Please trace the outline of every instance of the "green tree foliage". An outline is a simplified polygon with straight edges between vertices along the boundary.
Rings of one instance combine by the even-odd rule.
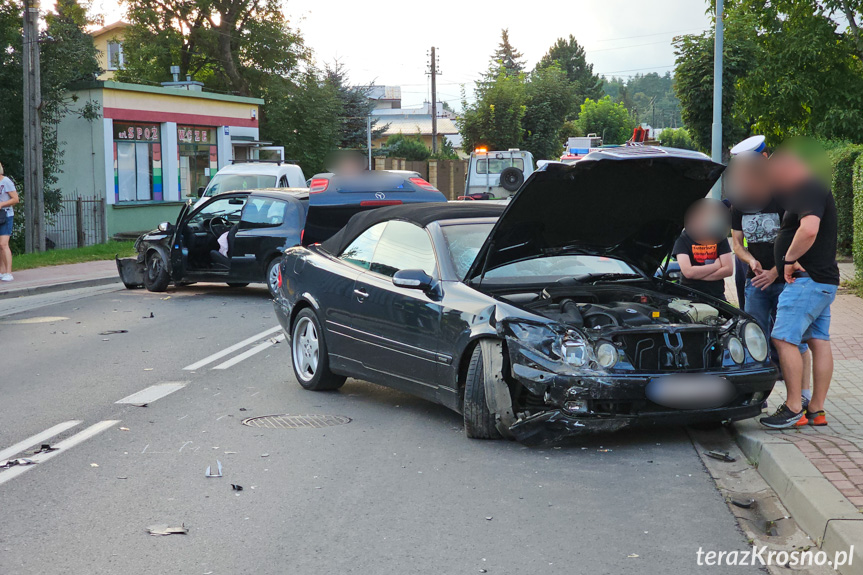
[[[547,68],[556,63],[563,71],[567,79],[572,85],[575,101],[582,102],[587,98],[598,100],[603,96],[603,80],[593,73],[593,65],[587,62],[584,49],[577,41],[573,35],[569,35],[568,39],[558,38],[549,50],[541,59],[537,65],[537,70]]]
[[[340,114],[341,130],[340,136],[337,142],[337,147],[344,149],[365,149],[368,141],[367,136],[368,123],[367,119],[374,107],[374,102],[368,98],[370,86],[351,86],[348,81],[347,72],[341,62],[337,61],[332,65],[326,67],[326,81],[335,91],[342,105]],[[380,137],[386,130],[387,126],[377,127],[378,119],[374,117],[371,122],[373,139]]]
[[[413,161],[426,161],[431,155],[431,151],[424,143],[420,135],[412,136],[404,136],[401,132],[388,137],[386,144],[387,150],[386,156],[393,158],[402,158]]]
[[[462,103],[463,115],[456,120],[463,138],[465,149],[472,150],[479,145],[487,146],[489,150],[505,150],[512,147],[518,147],[521,143],[523,135],[522,121],[526,110],[526,95],[524,75],[510,76],[502,67],[493,80],[479,84],[476,91],[476,99],[472,104],[468,104],[463,94]]]
[[[446,136],[442,136],[440,145],[439,145],[437,154],[432,154],[431,158],[439,160],[453,160],[458,159],[458,155],[453,144]]]
[[[659,137],[660,142],[662,146],[682,149],[697,150],[696,146],[686,128],[664,128]]]
[[[523,55],[510,43],[508,29],[502,29],[501,34],[501,40],[497,48],[491,57],[493,71],[502,68],[508,76],[516,76],[524,71],[525,66]]]
[[[576,123],[582,134],[595,133],[602,136],[604,144],[621,144],[626,142],[631,136],[636,124],[623,104],[614,102],[608,95],[597,101],[588,99],[581,105],[580,112]]]
[[[536,69],[530,76],[525,88],[526,104],[523,122],[523,147],[531,152],[535,158],[546,158],[553,159],[559,157],[563,143],[562,130],[565,120],[570,114],[573,108],[575,93],[566,74],[557,63],[554,62],[548,66]]]
[[[698,149],[708,151],[711,147],[713,112],[713,66],[714,40],[712,30],[701,34],[677,37],[674,41],[676,61],[674,90],[680,103],[683,122]],[[723,48],[723,95],[722,106],[723,128],[723,148],[727,150],[735,143],[750,133],[750,126],[737,105],[739,96],[736,85],[756,64],[761,65],[756,59],[756,48],[751,37],[751,29],[745,33],[745,23],[736,24],[735,18],[728,17]]]
[[[620,78],[613,78],[606,83],[605,93],[609,95],[617,102],[622,102],[631,112],[635,118],[637,123],[646,123],[655,128],[677,127],[682,125],[679,102],[674,92],[674,79],[669,71],[662,75],[654,72],[644,74],[638,74],[627,80]]]
[[[75,0],[58,0],[54,12],[48,13],[45,20],[46,26],[41,38],[41,86],[42,106],[40,110],[42,123],[45,211],[49,218],[58,212],[61,206],[61,192],[56,188],[57,176],[63,165],[61,145],[57,138],[57,125],[68,114],[78,114],[88,119],[97,118],[100,112],[98,106],[90,104],[80,105],[67,95],[69,85],[80,80],[93,79],[99,70],[92,38],[82,30],[92,22],[87,18],[85,8]],[[7,176],[11,177],[22,194],[22,201],[27,201],[23,190],[23,92],[22,47],[22,7],[20,3],[7,1],[0,4],[0,84],[4,87],[0,92],[0,158]],[[12,240],[13,250],[17,253],[23,250],[23,209],[19,205]]]

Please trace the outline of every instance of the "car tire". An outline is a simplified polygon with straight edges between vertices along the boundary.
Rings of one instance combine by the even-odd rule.
[[[165,292],[170,282],[170,277],[167,268],[167,263],[160,252],[156,251],[150,251],[146,257],[146,263],[143,277],[144,285],[148,291],[155,292]]]
[[[271,296],[275,299],[278,295],[278,284],[277,282],[279,265],[280,265],[283,259],[281,256],[277,256],[270,261],[267,266],[265,276],[265,282],[269,291]]]
[[[249,285],[249,282],[227,282],[227,286],[234,288],[243,288]]]
[[[463,410],[464,427],[467,437],[477,439],[498,439],[502,437],[496,426],[495,416],[488,409],[485,392],[485,377],[481,345],[476,345],[471,356],[465,379]]]
[[[306,308],[299,312],[292,327],[291,348],[291,356],[293,371],[298,382],[305,389],[313,391],[325,391],[338,389],[345,383],[346,377],[337,375],[330,371],[327,351],[322,329],[317,316],[312,309]]]

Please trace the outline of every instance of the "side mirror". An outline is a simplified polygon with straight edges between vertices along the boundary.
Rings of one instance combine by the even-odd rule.
[[[158,225],[157,229],[162,232],[167,232],[170,230],[171,226],[170,222],[162,222]]]
[[[423,290],[425,291],[430,289],[434,280],[431,276],[422,270],[416,269],[408,269],[406,270],[400,270],[395,273],[392,279],[393,284],[398,287]]]
[[[197,189],[197,197],[200,198],[203,196],[205,190],[206,189],[202,186]]]

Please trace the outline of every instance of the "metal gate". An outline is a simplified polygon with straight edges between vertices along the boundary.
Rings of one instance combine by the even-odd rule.
[[[61,209],[46,226],[46,242],[49,249],[62,249],[88,246],[107,241],[105,216],[105,198],[79,198],[63,198]]]

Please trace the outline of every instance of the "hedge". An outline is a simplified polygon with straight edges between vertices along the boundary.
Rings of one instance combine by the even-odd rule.
[[[832,190],[837,208],[838,230],[838,251],[842,254],[851,254],[854,240],[854,192],[855,184],[854,177],[855,163],[863,151],[863,146],[859,145],[849,144],[830,151],[829,154],[833,168],[832,181]]]
[[[853,257],[857,279],[863,281],[863,155],[859,155],[854,165],[853,184]]]

